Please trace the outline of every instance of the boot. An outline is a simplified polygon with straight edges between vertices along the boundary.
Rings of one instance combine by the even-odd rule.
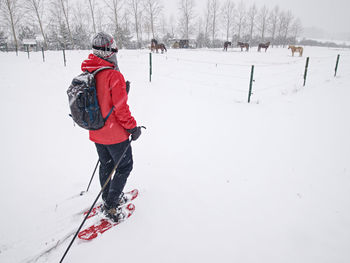
[[[111,207],[109,206],[105,203],[102,208],[102,210],[106,217],[107,217],[113,221],[117,223],[118,223],[124,220],[126,216],[126,215],[121,207]]]

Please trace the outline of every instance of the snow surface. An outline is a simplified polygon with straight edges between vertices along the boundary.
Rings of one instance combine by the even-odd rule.
[[[118,56],[120,68],[126,79],[131,81],[129,104],[132,112],[139,124],[147,127],[138,141],[132,143],[135,165],[125,190],[140,189],[140,195],[135,201],[136,211],[129,220],[105,233],[92,242],[75,241],[64,262],[122,262],[183,263],[192,262],[297,263],[324,262],[341,263],[350,262],[350,65],[350,50],[306,47],[302,58],[291,56],[291,50],[274,48],[259,54],[254,48],[249,52],[242,52],[233,47],[226,53],[221,50],[169,50],[167,54],[153,54],[153,68],[152,83],[148,78],[150,53],[146,50],[120,50]],[[73,77],[79,74],[81,61],[87,57],[88,51],[66,51],[67,67],[63,66],[62,51],[45,53],[46,63],[42,62],[41,53],[31,53],[29,60],[26,53],[0,53],[1,105],[1,157],[0,198],[1,202],[0,235],[0,262],[59,262],[82,218],[79,212],[91,205],[99,190],[97,175],[88,193],[80,197],[80,192],[86,189],[97,160],[97,154],[93,143],[88,140],[88,133],[72,123],[68,116],[69,110],[66,91]],[[251,64],[255,65],[252,102],[247,103]],[[311,57],[306,85],[302,86],[306,55]],[[336,55],[341,54],[337,78],[333,78]]]

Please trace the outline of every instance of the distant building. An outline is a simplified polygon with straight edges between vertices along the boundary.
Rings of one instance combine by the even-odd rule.
[[[170,39],[169,42],[172,48],[196,48],[197,46],[197,44],[195,40],[193,39]]]
[[[29,49],[29,51],[34,48],[36,49],[37,47],[37,43],[36,39],[23,39],[22,43],[25,50]]]

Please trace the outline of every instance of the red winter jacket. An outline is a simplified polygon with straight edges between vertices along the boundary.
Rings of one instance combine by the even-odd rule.
[[[131,115],[127,102],[128,96],[126,90],[126,84],[123,75],[118,71],[111,69],[106,69],[96,74],[95,78],[96,80],[96,87],[98,100],[102,115],[105,119],[114,104],[114,110],[107,120],[104,127],[98,130],[89,131],[90,140],[97,143],[108,145],[122,142],[128,139],[130,134],[125,130],[136,127],[136,121]],[[113,67],[113,64],[90,53],[87,60],[83,61],[81,68],[82,70],[91,72],[100,68],[108,66]]]

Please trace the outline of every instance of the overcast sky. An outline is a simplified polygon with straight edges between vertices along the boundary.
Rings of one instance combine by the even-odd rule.
[[[259,8],[265,4],[265,5],[272,9],[275,5],[279,5],[280,9],[285,11],[290,10],[295,16],[300,18],[304,27],[310,27],[312,26],[321,28],[330,33],[346,32],[350,32],[350,0],[254,0],[244,1],[249,5],[255,2]],[[176,16],[179,0],[162,0],[164,5],[165,12],[169,15],[174,14]],[[196,5],[196,10],[202,14],[207,0],[194,0]],[[237,6],[239,0],[234,1]],[[220,0],[221,4],[225,0]]]

